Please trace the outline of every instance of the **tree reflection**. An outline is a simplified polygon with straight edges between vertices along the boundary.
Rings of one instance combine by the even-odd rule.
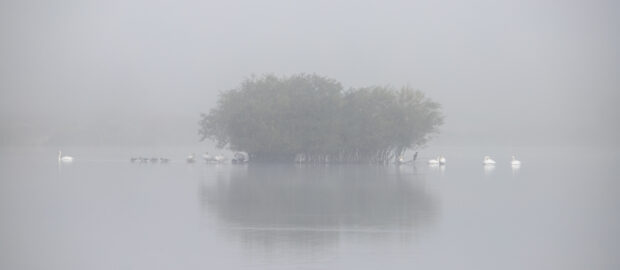
[[[286,243],[287,242],[300,243],[316,241],[323,243],[337,240],[340,233],[345,232],[373,234],[387,232],[410,233],[433,221],[437,209],[435,199],[424,189],[423,182],[415,174],[401,172],[398,168],[381,166],[342,165],[336,166],[308,166],[296,167],[288,165],[250,165],[247,169],[231,170],[230,175],[219,175],[215,183],[203,184],[201,191],[203,210],[216,215],[225,229],[239,232],[244,242],[253,241]]]

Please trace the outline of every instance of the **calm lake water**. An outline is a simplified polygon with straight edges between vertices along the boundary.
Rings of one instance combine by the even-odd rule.
[[[56,149],[0,149],[0,269],[427,269],[620,269],[620,160],[617,149],[593,148],[454,148],[424,150],[417,165],[389,166],[334,165],[329,166],[184,164],[183,159],[189,149],[72,148],[63,150],[77,159],[73,164],[58,166]],[[174,159],[170,164],[130,164],[131,154],[164,155]],[[424,161],[437,153],[447,156],[447,166],[430,168]],[[486,168],[480,163],[487,153],[499,163],[493,168]],[[523,164],[518,170],[510,167],[510,156],[514,151]]]

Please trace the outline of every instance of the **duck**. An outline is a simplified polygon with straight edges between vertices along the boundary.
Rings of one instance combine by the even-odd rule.
[[[495,165],[496,163],[495,161],[490,158],[490,156],[485,156],[483,162],[484,165]]]
[[[60,150],[58,152],[58,162],[66,162],[68,163],[73,162],[74,158],[70,156],[62,156],[62,154]]]
[[[520,166],[521,164],[522,163],[518,160],[517,160],[515,156],[513,154],[511,164],[513,166]]]

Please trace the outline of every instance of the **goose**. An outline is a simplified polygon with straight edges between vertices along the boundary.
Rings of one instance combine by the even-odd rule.
[[[442,165],[446,164],[446,160],[444,156],[440,156],[438,160],[440,162],[438,163]]]
[[[437,159],[432,159],[428,161],[428,164],[431,165],[435,165],[440,164],[439,157],[435,158]]]
[[[512,157],[511,165],[514,166],[520,166],[521,164],[521,163],[518,159],[517,161],[514,155]]]
[[[60,150],[59,149],[58,156],[58,162],[68,162],[68,163],[73,161],[74,158],[70,156],[62,156],[62,154]]]
[[[488,165],[494,165],[497,163],[488,156],[485,156],[483,162],[483,164]]]

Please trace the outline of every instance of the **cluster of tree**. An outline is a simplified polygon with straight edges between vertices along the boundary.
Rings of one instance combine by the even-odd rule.
[[[372,87],[344,90],[341,84],[335,80],[317,75],[300,74],[287,77],[279,77],[272,75],[248,78],[241,83],[240,87],[221,93],[216,107],[207,114],[201,114],[199,134],[202,140],[210,139],[216,142],[218,147],[227,147],[234,151],[247,152],[251,161],[343,162],[363,162],[386,163],[401,155],[408,149],[423,145],[436,131],[443,121],[439,104],[425,97],[423,93],[408,87],[397,89],[390,87]]]

